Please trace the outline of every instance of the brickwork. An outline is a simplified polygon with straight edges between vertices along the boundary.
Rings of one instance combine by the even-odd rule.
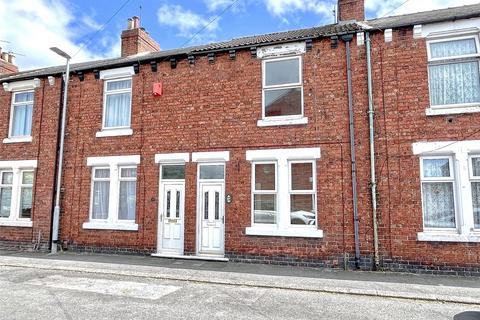
[[[346,21],[350,20],[363,21],[365,18],[365,6],[363,0],[338,0],[338,17],[339,21]]]
[[[0,161],[17,160],[38,160],[36,172],[33,193],[32,218],[33,224],[32,228],[0,226],[0,241],[4,240],[15,241],[23,243],[31,243],[32,248],[35,244],[47,247],[49,242],[52,210],[53,190],[56,155],[60,94],[61,81],[58,77],[54,86],[49,86],[47,79],[42,79],[40,87],[35,89],[32,131],[32,142],[14,143],[0,143]],[[11,109],[12,93],[0,90],[0,134],[2,140],[8,137]]]

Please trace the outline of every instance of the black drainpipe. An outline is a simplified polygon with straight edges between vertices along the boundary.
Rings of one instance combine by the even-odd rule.
[[[358,203],[357,188],[357,179],[356,158],[355,141],[354,120],[352,90],[351,57],[350,44],[353,38],[352,34],[342,35],[341,39],[345,42],[346,48],[347,76],[348,104],[350,137],[351,159],[352,185],[353,206],[354,222],[354,229],[355,251],[355,266],[358,270],[360,266],[360,256],[359,233]]]

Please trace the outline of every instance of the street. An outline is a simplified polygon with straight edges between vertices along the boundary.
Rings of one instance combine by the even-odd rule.
[[[0,266],[0,319],[452,319],[457,314],[467,311],[480,311],[480,306],[462,304],[422,301],[343,294],[336,294],[283,289],[253,287],[204,283],[196,281],[179,281],[106,274],[95,274],[76,272],[43,270],[18,267]]]

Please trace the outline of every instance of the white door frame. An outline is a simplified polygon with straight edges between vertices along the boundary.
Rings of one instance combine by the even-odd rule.
[[[196,230],[196,255],[201,255],[224,256],[225,250],[225,232],[226,208],[224,198],[225,200],[225,186],[226,162],[202,162],[197,164],[197,181],[196,204],[197,209]],[[217,253],[202,253],[201,251],[202,223],[201,188],[202,185],[221,185],[221,192],[220,196],[222,200],[223,208],[222,238],[221,245],[221,251]],[[200,179],[200,167],[204,165],[223,165],[224,173],[224,179]]]
[[[186,196],[185,191],[185,179],[165,179],[167,180],[161,178],[162,174],[162,168],[164,165],[162,164],[159,171],[160,171],[158,203],[157,226],[157,253],[175,253],[180,255],[184,255],[184,242],[185,220],[185,200]],[[163,250],[163,226],[164,220],[163,216],[164,198],[164,189],[166,185],[181,185],[183,189],[183,209],[181,236],[181,248],[179,252],[175,252],[168,250]],[[184,163],[175,164],[171,163],[165,165],[184,165]]]

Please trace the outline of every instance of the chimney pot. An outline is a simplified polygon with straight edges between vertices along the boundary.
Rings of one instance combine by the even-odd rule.
[[[133,27],[134,29],[138,29],[140,26],[140,18],[138,16],[134,16],[132,17],[133,23]]]
[[[8,62],[8,53],[6,52],[2,52],[1,55],[1,59],[7,62]]]
[[[16,58],[14,54],[10,53],[9,55],[8,62],[12,64],[15,64],[15,58]]]
[[[129,30],[133,29],[133,19],[131,18],[130,17],[127,21],[127,30]]]

